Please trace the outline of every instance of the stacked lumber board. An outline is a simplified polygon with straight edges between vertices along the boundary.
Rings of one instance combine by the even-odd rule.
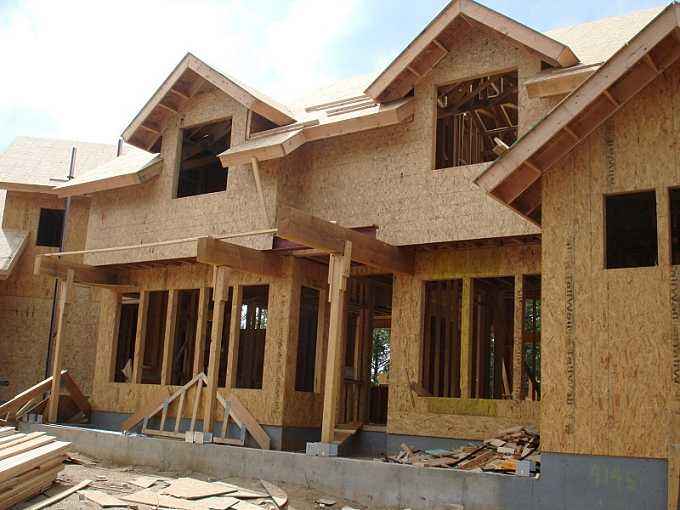
[[[517,427],[501,432],[494,437],[486,440],[480,445],[470,445],[454,450],[437,449],[425,450],[415,450],[405,444],[401,444],[401,450],[398,455],[386,457],[384,461],[394,463],[407,464],[422,467],[455,469],[476,472],[494,472],[504,474],[527,476],[537,473],[540,469],[540,437],[538,433],[523,427]]]
[[[66,457],[66,449],[71,443],[58,441],[53,437],[41,432],[25,434],[17,432],[14,427],[0,427],[0,510],[5,510],[42,492],[52,485],[58,474],[63,468],[63,463]]]

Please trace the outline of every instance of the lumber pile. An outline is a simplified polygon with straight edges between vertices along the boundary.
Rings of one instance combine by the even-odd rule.
[[[1,427],[0,432],[0,510],[5,510],[42,492],[52,485],[58,474],[63,468],[63,464],[66,457],[66,449],[71,443],[58,441],[53,437],[41,432],[25,434],[17,432],[14,427]]]
[[[540,437],[538,433],[523,427],[517,427],[501,432],[494,437],[486,440],[480,445],[469,445],[452,451],[443,449],[419,450],[413,449],[405,444],[401,444],[401,451],[395,456],[386,457],[385,461],[395,463],[406,464],[422,467],[454,469],[476,472],[492,472],[504,474],[523,476],[529,476],[540,471]]]

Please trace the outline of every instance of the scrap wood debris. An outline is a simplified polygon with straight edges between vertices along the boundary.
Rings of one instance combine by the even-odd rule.
[[[187,510],[276,510],[289,508],[287,493],[277,486],[264,480],[260,481],[264,490],[260,491],[247,489],[236,485],[218,481],[209,482],[187,477],[175,479],[159,477],[140,477],[133,481],[150,487],[122,494],[116,489],[117,494],[111,495],[106,493],[109,487],[99,485],[98,490],[92,490],[93,484],[90,479],[58,495],[60,499],[77,492],[81,498],[91,501],[103,508],[112,507],[121,508],[138,507],[169,508]],[[39,502],[37,508],[44,508],[44,504],[52,504],[51,500]]]
[[[538,433],[528,428],[522,427],[515,427],[499,433],[496,437],[485,440],[481,445],[470,445],[454,450],[437,449],[425,450],[412,449],[407,444],[402,444],[400,453],[395,456],[389,456],[385,458],[385,462],[414,465],[419,467],[446,468],[477,472],[492,472],[523,476],[529,476],[540,471],[540,437]]]

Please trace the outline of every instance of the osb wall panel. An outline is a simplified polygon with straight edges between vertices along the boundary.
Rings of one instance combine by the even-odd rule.
[[[467,399],[418,397],[410,388],[410,383],[419,381],[420,365],[420,348],[422,340],[422,314],[424,294],[424,282],[430,280],[540,274],[540,245],[497,248],[419,252],[416,257],[416,271],[414,275],[396,275],[393,297],[390,380],[388,416],[388,433],[468,439],[484,439],[501,429],[517,425],[539,425],[539,402],[504,400],[490,401]],[[461,331],[461,342],[465,342],[469,332]]]
[[[434,171],[434,158],[437,86],[514,69],[518,70],[520,86],[520,133],[526,132],[553,106],[553,102],[540,99],[528,99],[523,83],[540,70],[540,58],[493,31],[479,30],[462,39],[449,55],[415,89],[415,119],[410,123],[314,142],[297,150],[282,163],[282,178],[279,184],[279,200],[304,209],[315,215],[350,226],[374,224],[380,226],[378,237],[393,244],[402,245],[536,233],[536,228],[484,194],[472,181],[489,165],[477,165]]]
[[[178,168],[178,160],[181,156],[181,129],[215,121],[232,118],[231,145],[237,145],[245,140],[248,109],[220,91],[197,95],[168,126],[164,133],[162,143],[163,169],[159,177],[143,185],[95,194],[92,199],[92,212],[89,223],[88,249],[131,245],[199,236],[236,233],[271,228],[262,211],[250,165],[229,168],[227,191],[190,197],[174,198]],[[87,262],[93,264],[106,264],[191,256],[191,243],[151,249],[141,249],[87,256]],[[261,165],[261,178],[267,204],[274,204],[276,191],[274,163]],[[261,249],[271,247],[271,236],[254,238],[241,238],[234,242]]]
[[[0,285],[0,376],[7,378],[10,385],[0,388],[0,400],[8,399],[45,378],[48,343],[54,288],[54,278],[33,276],[35,255],[59,251],[55,248],[36,246],[36,239],[39,217],[41,208],[63,209],[66,201],[48,195],[8,192],[3,219],[3,227],[30,231],[26,247],[11,276]],[[64,367],[68,369],[86,394],[91,391],[93,377],[97,314],[96,292],[83,288],[76,288],[70,293],[65,311]],[[70,250],[84,249],[88,212],[88,202],[79,200],[72,200],[65,246]]]
[[[269,304],[263,376],[263,386],[261,390],[243,389],[231,389],[261,424],[282,426],[284,411],[283,397],[289,371],[287,366],[289,343],[292,280],[293,260],[288,260],[287,265],[287,276],[279,278],[268,278],[232,271],[228,275],[228,285],[250,285],[269,284]],[[96,410],[132,413],[158,399],[159,385],[110,383],[110,368],[115,342],[114,338],[117,297],[113,292],[101,291],[104,295],[100,315],[95,381],[92,399],[93,406]],[[142,288],[147,290],[186,289],[212,286],[212,270],[209,266],[197,265],[129,272],[131,280]],[[220,393],[226,397],[230,391],[226,389],[219,389]],[[218,420],[222,415],[222,409],[218,406]],[[186,407],[188,414],[192,407]]]
[[[542,449],[546,451],[602,455],[666,458],[673,443],[679,443],[680,353],[680,289],[678,268],[670,266],[668,188],[680,183],[678,157],[680,129],[680,67],[676,66],[641,93],[544,178],[543,205],[543,350]],[[604,270],[604,196],[608,194],[656,189],[659,258],[657,267]],[[678,466],[671,463],[671,473],[677,473]],[[671,425],[675,411],[676,426]]]
[[[323,384],[320,389],[320,393],[295,391],[295,386],[300,320],[300,304],[301,288],[305,286],[315,288],[322,291],[327,291],[328,269],[326,265],[308,261],[298,260],[294,266],[289,324],[289,334],[286,364],[286,371],[288,375],[286,379],[284,403],[284,425],[292,427],[320,427],[323,413]],[[325,312],[323,317],[318,317],[325,324],[323,337],[317,339],[316,349],[326,353],[328,338],[328,318],[330,306],[326,305],[322,308]],[[323,382],[325,373],[325,356],[321,365],[316,367]],[[321,292],[320,299],[328,295]]]

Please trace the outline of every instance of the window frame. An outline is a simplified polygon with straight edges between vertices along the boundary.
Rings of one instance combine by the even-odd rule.
[[[66,223],[66,209],[50,208],[45,208],[41,207],[39,210],[38,223],[36,230],[36,246],[51,248],[61,248],[64,240],[64,231]],[[59,213],[61,221],[60,227],[60,231],[58,236],[59,240],[54,244],[45,243],[44,238],[41,243],[41,234],[48,226],[43,223],[43,219],[45,222],[54,220],[54,216],[48,219],[47,215],[55,215]]]

